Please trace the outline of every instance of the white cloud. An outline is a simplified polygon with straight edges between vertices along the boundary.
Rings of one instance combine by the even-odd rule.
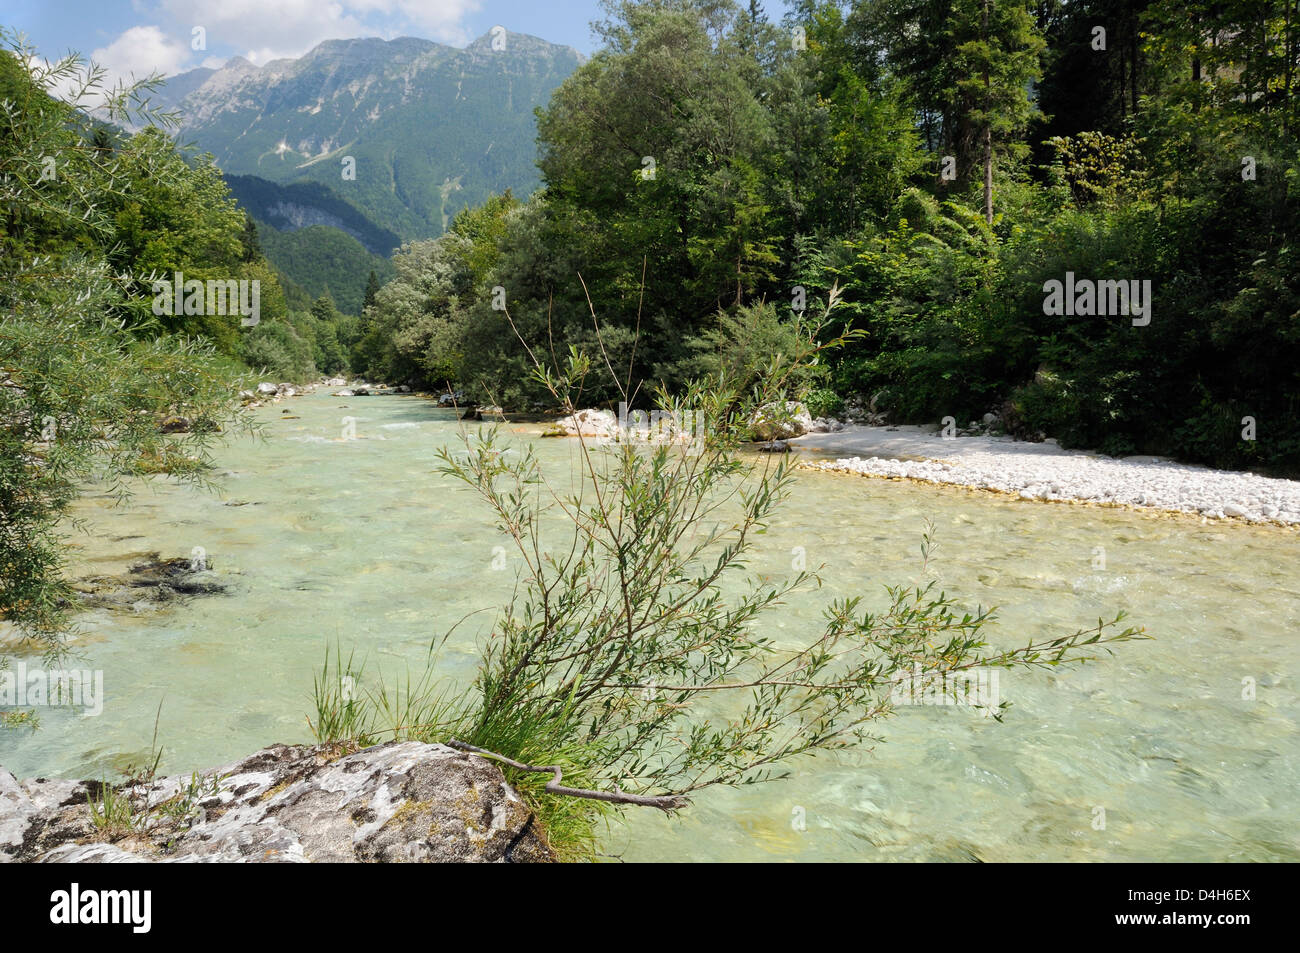
[[[461,42],[471,39],[464,29],[463,22],[466,17],[480,8],[479,0],[355,0],[359,9],[371,7],[388,16],[393,16],[409,25],[407,32],[443,42]]]
[[[324,40],[405,33],[412,33],[445,42],[462,42],[468,38],[462,23],[465,16],[478,8],[479,0],[345,0],[323,3],[318,0],[161,0],[161,8],[185,31],[201,25],[207,32],[208,47],[231,46],[258,66],[274,59],[300,56]]]
[[[93,51],[89,59],[107,69],[110,85],[118,79],[130,81],[131,77],[141,79],[155,72],[169,76],[184,68],[192,53],[188,43],[179,37],[166,34],[158,26],[146,25],[129,28],[107,46]]]
[[[133,11],[154,22],[130,27],[107,45],[91,52],[90,59],[107,70],[106,85],[110,89],[120,80],[142,79],[155,72],[168,77],[200,65],[218,69],[233,51],[259,66],[276,59],[299,57],[325,40],[375,36],[413,35],[460,46],[472,39],[464,24],[467,17],[480,8],[480,0],[242,0],[130,0]],[[192,48],[195,27],[203,27],[206,49],[196,50]],[[58,83],[55,94],[71,99],[75,82]]]
[[[167,33],[155,25],[140,25],[128,29],[106,46],[93,50],[74,71],[56,77],[51,71],[56,62],[41,57],[29,56],[28,61],[34,75],[51,94],[90,112],[102,116],[110,95],[119,83],[129,86],[136,80],[142,80],[154,74],[169,76],[188,68],[192,52],[188,44],[179,37]],[[90,85],[90,66],[103,68],[102,78],[94,85]]]

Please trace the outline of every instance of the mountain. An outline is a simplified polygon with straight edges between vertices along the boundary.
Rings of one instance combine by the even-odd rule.
[[[418,38],[333,40],[322,43],[299,59],[274,60],[259,68],[237,56],[217,70],[195,70],[169,79],[157,95],[158,104],[180,112],[180,137],[213,154],[220,168],[230,176],[252,176],[284,186],[317,183],[402,240],[439,235],[457,212],[507,188],[525,196],[537,186],[534,109],[547,103],[551,93],[583,60],[578,51],[523,34],[506,33],[504,50],[494,50],[490,33],[461,50]],[[335,224],[377,252],[377,236],[363,234],[319,193],[298,195],[311,199],[259,218],[275,224],[277,217],[292,224]],[[313,209],[340,220],[312,219]],[[354,160],[355,178],[345,177],[349,159]]]
[[[343,200],[327,186],[317,182],[302,182],[282,185],[254,176],[243,176],[226,173],[224,177],[237,201],[259,221],[281,231],[290,232],[313,226],[331,226],[351,236],[373,255],[388,256],[400,243],[399,236],[373,222],[360,210]]]

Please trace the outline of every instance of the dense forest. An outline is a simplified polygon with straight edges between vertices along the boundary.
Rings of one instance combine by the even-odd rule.
[[[835,412],[844,399],[875,404],[895,422],[967,421],[993,410],[1012,434],[1124,454],[1147,451],[1225,466],[1293,472],[1300,466],[1300,380],[1294,356],[1300,325],[1297,249],[1297,12],[1294,0],[1249,3],[983,0],[878,0],[870,3],[800,2],[782,22],[727,0],[610,3],[598,29],[603,48],[562,86],[538,117],[542,188],[525,201],[507,194],[459,215],[442,238],[406,245],[395,257],[397,274],[365,313],[357,370],[384,379],[457,387],[511,409],[544,408],[547,398],[525,373],[525,341],[606,353],[611,366],[672,388],[727,361],[755,362],[787,341],[800,313],[837,286],[841,300],[825,333],[851,339],[803,388],[817,412]],[[592,403],[614,401],[613,379],[595,370],[586,384]],[[1068,287],[1068,307],[1049,302],[1052,281]]]

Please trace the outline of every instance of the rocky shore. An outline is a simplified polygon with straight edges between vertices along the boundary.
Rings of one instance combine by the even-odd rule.
[[[378,396],[411,393],[412,389],[408,384],[395,386],[369,383],[363,380],[349,381],[343,377],[321,379],[315,383],[297,385],[285,382],[277,383],[267,381],[259,383],[255,390],[240,391],[238,396],[246,407],[255,408],[297,396],[315,393],[320,388],[337,389],[331,396],[344,397]]]
[[[621,418],[611,410],[587,408],[555,420],[544,436],[570,436],[595,437],[604,440],[626,440],[648,442],[679,442],[688,441],[699,435],[697,429],[700,424],[691,413],[685,412],[680,415],[656,411],[636,410]],[[832,433],[844,430],[846,424],[833,418],[823,417],[813,418],[802,403],[788,400],[783,407],[776,404],[763,405],[749,421],[750,435],[755,442],[772,444],[810,433]]]
[[[549,862],[555,858],[534,816],[492,761],[438,744],[395,742],[352,752],[337,746],[272,745],[245,759],[200,775],[172,777],[112,787],[94,781],[20,780],[0,767],[0,862],[89,862],[112,863],[194,862]]]
[[[1300,524],[1300,481],[1270,478],[1250,473],[1217,470],[1146,456],[1115,458],[1084,451],[1063,450],[1052,441],[1033,443],[993,435],[946,438],[930,429],[911,426],[875,427],[851,426],[838,433],[811,434],[789,441],[793,448],[844,455],[836,459],[805,462],[804,467],[878,477],[913,480],[1009,493],[1025,499],[1132,507],[1200,515],[1204,519],[1233,519],[1287,525]]]

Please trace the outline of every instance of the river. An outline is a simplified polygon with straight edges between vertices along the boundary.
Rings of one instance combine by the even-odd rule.
[[[1123,644],[1097,662],[1068,670],[1000,673],[1000,691],[1013,704],[1002,724],[960,707],[907,707],[880,727],[884,745],[795,762],[786,781],[704,793],[678,818],[637,810],[607,835],[604,853],[630,860],[1024,860],[1225,861],[1300,860],[1300,695],[1300,534],[1291,529],[1019,500],[948,488],[807,471],[762,542],[752,568],[767,575],[788,572],[794,558],[822,568],[825,588],[801,595],[771,616],[775,637],[793,642],[816,628],[822,607],[835,597],[864,592],[869,605],[884,606],[883,585],[920,579],[919,543],[924,521],[933,519],[939,542],[929,573],[967,604],[999,605],[998,645],[1064,633],[1125,608],[1156,640]],[[77,666],[103,670],[106,706],[97,718],[46,708],[38,731],[0,730],[0,763],[19,776],[107,777],[149,751],[156,712],[165,773],[188,772],[235,760],[271,742],[307,742],[312,678],[335,643],[366,658],[368,675],[419,671],[431,640],[468,614],[438,660],[447,678],[468,680],[476,662],[475,642],[512,586],[514,563],[477,496],[436,472],[438,446],[458,445],[455,416],[414,395],[340,399],[321,393],[262,408],[265,438],[234,438],[217,453],[222,490],[214,494],[158,482],[141,485],[123,508],[94,493],[76,507],[89,532],[74,536],[73,574],[119,571],[140,554],[189,555],[197,548],[235,592],[136,615],[93,611],[84,615]],[[554,472],[572,466],[573,440],[536,440],[542,464]],[[539,428],[516,425],[513,440],[533,440]]]

